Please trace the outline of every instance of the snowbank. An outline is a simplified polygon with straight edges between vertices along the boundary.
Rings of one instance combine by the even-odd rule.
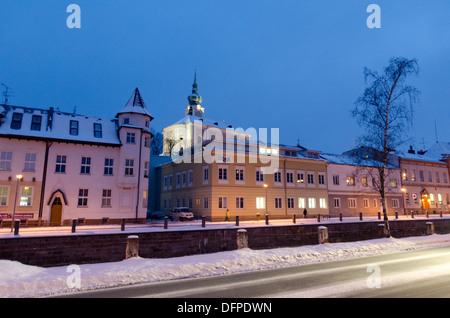
[[[250,271],[339,260],[357,257],[361,257],[436,246],[450,245],[450,234],[448,235],[436,235],[398,239],[379,239],[355,242],[326,244],[296,247],[261,250],[244,249],[232,251],[165,259],[154,259],[134,258],[118,262],[46,268],[25,265],[14,261],[0,260],[0,297],[40,297],[108,287],[114,287],[140,283],[236,273]],[[74,284],[79,277],[79,287]]]

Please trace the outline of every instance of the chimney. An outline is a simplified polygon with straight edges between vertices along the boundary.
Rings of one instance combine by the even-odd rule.
[[[410,147],[408,151],[408,153],[413,154],[415,154],[415,149],[414,151],[413,146],[410,145]]]

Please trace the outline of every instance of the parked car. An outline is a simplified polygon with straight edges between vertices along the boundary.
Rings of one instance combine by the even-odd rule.
[[[160,220],[164,219],[165,215],[166,216],[163,212],[159,211],[154,211],[156,212],[151,212],[147,214],[147,219],[154,220]]]
[[[170,215],[170,219],[175,221],[192,220],[195,218],[191,209],[186,207],[177,207],[172,209],[171,210]]]

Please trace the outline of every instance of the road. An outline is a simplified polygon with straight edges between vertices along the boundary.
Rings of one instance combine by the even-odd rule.
[[[72,294],[63,297],[100,297],[117,298],[139,297],[154,298],[270,298],[349,297],[368,298],[381,297],[385,298],[442,297],[450,297],[450,246],[438,248],[408,251],[399,253],[344,260],[245,273],[212,277],[188,279],[139,285]]]

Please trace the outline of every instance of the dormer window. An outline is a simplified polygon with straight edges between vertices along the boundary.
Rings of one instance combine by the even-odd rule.
[[[123,118],[123,124],[129,124],[130,123],[130,119],[128,118]]]
[[[98,123],[94,123],[94,137],[98,138],[102,138],[102,125]]]
[[[11,129],[13,129],[17,130],[21,129],[21,126],[23,114],[21,113],[13,113],[12,118],[11,125]]]
[[[38,115],[33,115],[32,117],[31,130],[40,131],[41,128],[42,116]]]
[[[77,136],[78,134],[78,132],[79,122],[75,120],[70,120],[70,135],[74,135]]]

